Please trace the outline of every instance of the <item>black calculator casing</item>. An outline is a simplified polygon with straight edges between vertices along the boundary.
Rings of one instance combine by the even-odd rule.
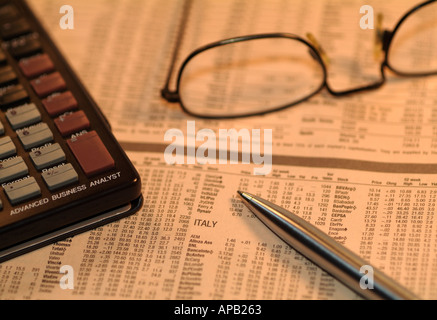
[[[108,122],[79,79],[75,74],[28,6],[24,1],[10,0],[0,0],[0,25],[8,31],[4,24],[12,23],[18,19],[26,22],[26,29],[13,38],[0,40],[0,49],[6,59],[0,63],[0,67],[11,66],[16,75],[15,80],[0,87],[0,120],[4,127],[4,136],[9,136],[16,148],[16,154],[10,157],[21,157],[28,169],[27,174],[3,183],[0,188],[0,198],[2,205],[0,212],[0,262],[79,233],[130,215],[139,210],[142,204],[141,183],[139,175],[112,133]],[[70,113],[81,111],[89,121],[89,126],[85,129],[65,135],[60,133],[54,121],[63,116],[62,114],[50,115],[42,104],[46,97],[36,93],[31,81],[35,80],[25,76],[20,68],[20,61],[42,54],[49,57],[55,67],[50,72],[58,72],[66,83],[61,92],[69,91],[77,101],[77,106]],[[41,116],[40,122],[47,125],[53,136],[53,141],[43,144],[49,146],[56,143],[65,154],[65,160],[43,169],[37,169],[29,154],[31,150],[36,148],[26,149],[18,136],[17,129],[13,129],[6,115],[7,110],[31,103],[36,106]],[[82,159],[75,154],[70,146],[78,139],[89,136],[91,131],[113,160],[111,166],[94,172],[87,171],[83,168]],[[42,176],[44,172],[61,168],[67,164],[72,167],[77,174],[77,180],[64,186],[51,190]],[[16,204],[12,204],[4,188],[13,188],[16,182],[30,179],[34,179],[41,193]],[[16,85],[21,85],[29,97],[18,100],[16,103],[11,103],[1,94]],[[33,41],[26,52],[26,48],[13,46],[26,45],[26,41]],[[96,154],[96,161],[100,160],[100,154]],[[92,151],[88,157],[93,157]]]

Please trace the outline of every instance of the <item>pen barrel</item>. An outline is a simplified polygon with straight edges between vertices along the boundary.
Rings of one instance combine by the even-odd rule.
[[[403,300],[419,299],[416,295],[386,275],[381,271],[373,267],[366,261],[356,254],[339,243],[322,231],[296,215],[272,203],[254,196],[251,196],[250,202],[246,197],[242,196],[245,203],[254,214],[270,229],[285,242],[359,295],[367,299],[380,299]],[[371,266],[371,273],[365,273],[361,271],[361,267]],[[363,279],[367,281],[363,283]]]
[[[323,269],[359,295],[367,299],[380,299],[403,300],[418,299],[415,295],[366,261],[331,238],[319,230],[315,230],[309,234],[306,230],[298,229],[297,231],[295,227],[290,227],[281,232],[277,232],[278,236],[307,258]],[[365,273],[362,268],[370,273]],[[371,272],[369,270],[369,265]]]

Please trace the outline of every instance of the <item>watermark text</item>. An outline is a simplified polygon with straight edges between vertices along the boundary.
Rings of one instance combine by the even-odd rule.
[[[195,121],[187,121],[187,138],[181,130],[174,128],[167,130],[164,136],[164,141],[171,141],[170,145],[167,146],[164,153],[164,159],[169,164],[207,164],[239,164],[239,147],[241,144],[241,164],[248,164],[253,163],[262,167],[255,167],[252,172],[256,175],[266,175],[270,173],[272,165],[272,129],[263,129],[263,138],[261,134],[261,129],[255,129],[249,130],[244,128],[237,131],[236,129],[219,129],[217,137],[214,131],[210,129],[202,129],[196,132]],[[196,142],[203,142],[197,148],[196,147]],[[261,152],[261,144],[263,144],[263,155]]]
[[[59,14],[64,14],[61,18],[59,22],[59,25],[62,30],[73,29],[74,29],[74,11],[72,6],[68,5],[62,5],[60,9]]]

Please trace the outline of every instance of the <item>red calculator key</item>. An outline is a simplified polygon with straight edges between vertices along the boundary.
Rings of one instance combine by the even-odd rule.
[[[64,136],[77,132],[81,130],[89,128],[90,123],[84,112],[80,109],[79,111],[69,114],[58,117],[54,121],[60,133]]]
[[[67,91],[62,93],[56,93],[47,97],[46,99],[42,100],[43,105],[50,116],[55,116],[62,113],[76,109],[78,104],[74,96],[70,91]]]
[[[28,78],[33,78],[42,74],[50,72],[54,70],[54,65],[52,61],[47,54],[41,54],[28,58],[24,58],[19,61],[20,68],[24,75]]]
[[[44,75],[38,78],[31,81],[31,85],[39,97],[44,97],[56,91],[60,91],[65,90],[66,84],[59,72],[55,72],[48,75]]]
[[[115,167],[115,163],[112,157],[98,135],[95,131],[91,131],[66,141],[68,145],[79,163],[85,174],[89,177],[96,174],[102,173]]]

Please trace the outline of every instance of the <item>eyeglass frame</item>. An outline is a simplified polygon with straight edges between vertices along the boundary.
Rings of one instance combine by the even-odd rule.
[[[192,0],[187,0],[184,6],[181,22],[179,28],[179,35],[176,42],[171,63],[165,85],[161,90],[161,96],[167,101],[173,103],[179,103],[183,111],[189,115],[205,119],[231,119],[249,117],[267,114],[285,109],[296,105],[307,100],[317,94],[325,88],[332,95],[337,97],[365,91],[378,89],[386,82],[385,67],[399,76],[408,77],[420,77],[433,75],[437,75],[437,71],[417,73],[410,73],[397,70],[390,65],[388,58],[391,44],[395,34],[406,19],[418,10],[428,5],[437,1],[437,0],[428,0],[417,5],[405,13],[395,25],[392,31],[386,29],[382,30],[381,26],[377,26],[377,40],[384,55],[383,60],[380,65],[381,79],[371,84],[351,89],[337,91],[331,88],[328,82],[328,78],[326,58],[323,50],[318,44],[316,40],[310,35],[310,41],[296,35],[289,33],[263,33],[234,37],[213,42],[202,46],[191,52],[182,63],[179,69],[176,84],[176,90],[169,90],[170,82],[183,38],[183,31],[187,22]],[[197,55],[207,50],[222,46],[240,42],[267,38],[284,38],[301,42],[308,46],[313,57],[320,64],[323,74],[323,80],[319,88],[310,94],[294,102],[268,110],[246,114],[238,115],[213,116],[197,114],[187,109],[180,97],[180,83],[185,66]]]

